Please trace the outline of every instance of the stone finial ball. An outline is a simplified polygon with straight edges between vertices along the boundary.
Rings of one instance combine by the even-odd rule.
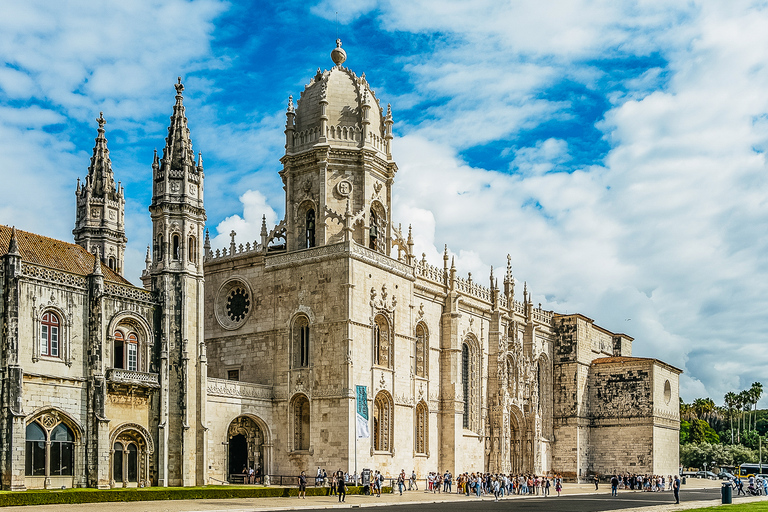
[[[345,50],[341,48],[341,40],[337,38],[336,43],[337,47],[333,49],[331,53],[331,57],[335,65],[339,66],[344,63],[347,57]]]

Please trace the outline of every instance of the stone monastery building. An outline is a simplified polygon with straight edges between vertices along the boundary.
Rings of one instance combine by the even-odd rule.
[[[0,419],[0,472],[3,489],[76,487],[185,486],[219,483],[251,466],[268,475],[297,475],[300,470],[376,468],[393,477],[402,469],[422,475],[429,471],[558,472],[571,479],[616,471],[675,474],[678,466],[678,369],[657,360],[631,357],[633,338],[606,330],[581,314],[557,314],[534,305],[526,288],[517,296],[511,266],[482,284],[461,276],[447,253],[436,266],[413,254],[413,239],[392,218],[392,187],[398,167],[392,158],[393,118],[390,107],[383,109],[365,77],[341,66],[347,56],[337,41],[331,69],[315,75],[286,113],[286,149],[280,173],[285,188],[285,218],[271,229],[264,223],[259,241],[237,243],[233,232],[230,248],[212,252],[205,229],[203,162],[193,152],[179,79],[163,155],[154,154],[150,212],[154,233],[140,288],[122,277],[125,246],[124,189],[115,185],[102,116],[87,176],[76,188],[75,245],[0,225],[2,415]],[[367,414],[368,437],[356,437],[357,396],[365,396],[360,413]]]

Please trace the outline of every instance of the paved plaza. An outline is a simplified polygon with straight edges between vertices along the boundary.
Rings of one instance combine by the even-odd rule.
[[[4,511],[33,512],[71,511],[86,512],[233,512],[342,509],[390,506],[397,511],[442,512],[465,512],[491,510],[513,510],[551,512],[596,512],[613,510],[654,512],[683,510],[720,504],[720,481],[689,480],[687,485],[682,487],[680,504],[675,506],[671,491],[652,493],[634,491],[620,491],[617,498],[610,497],[610,486],[602,484],[596,493],[592,484],[566,484],[561,497],[540,497],[516,496],[505,498],[496,503],[493,496],[479,498],[453,494],[428,493],[423,491],[407,491],[401,496],[397,493],[383,495],[379,498],[372,496],[347,496],[345,504],[339,503],[334,496],[298,498],[281,498],[192,500],[79,504],[75,505],[52,505],[4,508]],[[734,498],[735,503],[762,500],[768,501],[768,497],[746,498]]]

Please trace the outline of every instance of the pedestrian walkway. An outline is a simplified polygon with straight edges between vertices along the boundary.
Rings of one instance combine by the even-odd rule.
[[[360,508],[393,505],[417,505],[427,503],[450,503],[471,500],[494,501],[493,495],[479,497],[453,494],[415,491],[405,491],[401,497],[398,492],[379,497],[371,496],[347,495],[345,503],[339,503],[337,496],[309,496],[304,499],[294,498],[267,498],[227,499],[97,503],[70,505],[49,505],[2,508],[2,512],[62,512],[67,511],[90,512],[250,512],[263,510],[284,511],[324,508],[333,509]],[[705,480],[690,479],[680,492],[682,501],[679,505],[671,504],[625,509],[621,512],[650,512],[675,511],[716,505],[720,504],[720,500],[695,501],[685,501],[685,490],[708,488],[719,488],[722,482]],[[610,485],[601,485],[598,491],[594,491],[594,484],[573,484],[565,483],[562,496],[601,494],[610,494]],[[538,499],[535,496],[521,496],[515,495],[503,498],[510,501]],[[764,500],[768,501],[768,497],[740,498],[739,503]],[[619,499],[641,491],[619,490]],[[549,498],[537,497],[541,499],[558,499],[554,491]],[[666,494],[672,499],[672,491],[662,491]]]

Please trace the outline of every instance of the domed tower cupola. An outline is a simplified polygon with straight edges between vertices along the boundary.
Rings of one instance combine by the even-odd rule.
[[[334,65],[330,70],[318,71],[305,87],[295,107],[290,96],[286,116],[286,154],[282,161],[284,167],[281,173],[286,189],[286,239],[288,251],[339,242],[344,239],[343,221],[348,203],[354,220],[351,240],[386,254],[390,253],[391,221],[391,187],[397,168],[391,156],[391,148],[393,120],[390,107],[384,110],[364,74],[359,76],[343,65],[348,57],[339,39],[330,55]]]

